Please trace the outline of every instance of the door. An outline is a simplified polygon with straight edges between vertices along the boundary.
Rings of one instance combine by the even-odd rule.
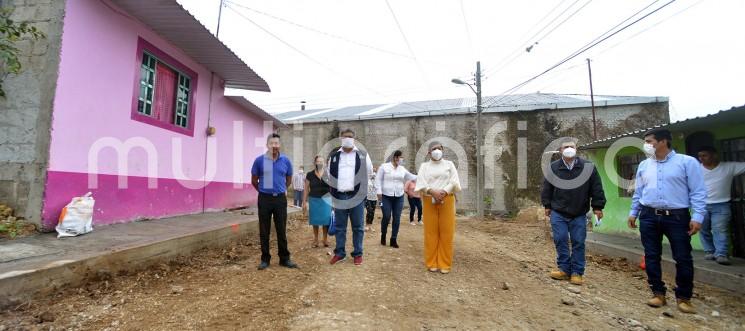
[[[740,175],[733,180],[732,187],[732,216],[731,225],[733,248],[733,256],[745,258],[745,175]],[[745,137],[722,141],[722,149],[720,154],[722,161],[728,161],[745,162]]]

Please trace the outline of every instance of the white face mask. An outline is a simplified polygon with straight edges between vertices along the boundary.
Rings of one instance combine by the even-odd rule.
[[[432,151],[431,154],[433,160],[438,161],[442,158],[443,154],[442,150],[436,149]]]
[[[566,147],[568,148],[563,149],[562,154],[564,157],[568,158],[572,158],[576,156],[576,149],[571,147]]]
[[[643,146],[644,153],[648,155],[649,156],[654,156],[656,150],[654,146],[648,143],[645,143]]]
[[[347,148],[353,148],[354,146],[354,138],[353,138],[343,137],[345,138],[341,138],[342,147]]]

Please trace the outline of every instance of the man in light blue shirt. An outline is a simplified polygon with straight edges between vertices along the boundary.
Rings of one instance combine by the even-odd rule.
[[[629,228],[636,228],[636,220],[638,216],[641,239],[645,252],[646,271],[649,285],[654,295],[647,304],[653,307],[660,307],[666,304],[665,294],[666,288],[662,278],[661,259],[663,235],[668,238],[676,265],[676,284],[675,293],[679,310],[685,313],[695,313],[695,309],[690,302],[693,292],[693,277],[694,273],[692,256],[691,237],[700,230],[706,211],[706,198],[707,194],[702,167],[696,159],[688,155],[678,154],[671,149],[672,134],[666,129],[654,129],[645,134],[644,150],[649,158],[639,164],[636,176],[636,186],[628,222]]]

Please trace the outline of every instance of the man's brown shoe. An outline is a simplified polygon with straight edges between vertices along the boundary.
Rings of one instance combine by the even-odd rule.
[[[570,279],[570,283],[574,285],[583,285],[584,281],[583,280],[583,276],[574,274],[575,275],[572,275]]]
[[[556,271],[552,271],[550,272],[550,276],[552,279],[559,280],[567,280],[569,279],[569,275],[562,271],[558,270]]]
[[[664,295],[656,295],[646,303],[651,307],[658,308],[659,308],[666,305],[666,299]]]
[[[684,313],[693,314],[697,313],[695,308],[689,300],[677,299],[677,304],[679,311],[683,312]]]

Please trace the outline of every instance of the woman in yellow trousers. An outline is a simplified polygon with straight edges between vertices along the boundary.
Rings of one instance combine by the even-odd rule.
[[[455,194],[461,190],[458,174],[453,162],[443,159],[443,145],[436,142],[431,144],[428,155],[430,160],[420,166],[415,190],[421,192],[423,204],[424,228],[424,250],[425,264],[429,271],[447,274],[452,270],[453,242],[455,227]]]

